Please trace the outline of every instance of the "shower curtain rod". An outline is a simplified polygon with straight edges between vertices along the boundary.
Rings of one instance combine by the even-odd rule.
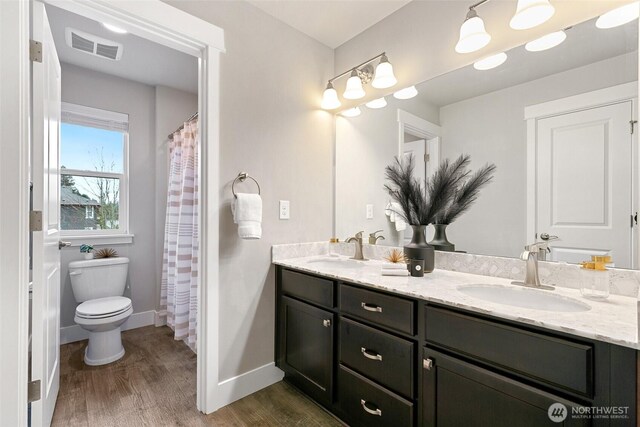
[[[184,124],[179,127],[172,133],[167,136],[169,137],[167,138],[172,139],[174,134],[177,132],[178,132],[184,128]],[[185,121],[188,122],[198,117],[198,112],[195,112],[190,118]]]

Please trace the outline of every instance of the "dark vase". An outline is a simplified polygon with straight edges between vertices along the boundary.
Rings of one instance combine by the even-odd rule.
[[[426,226],[424,225],[412,225],[413,233],[412,239],[410,243],[404,246],[404,255],[407,260],[417,259],[424,260],[424,273],[431,273],[434,269],[434,248],[427,243],[425,234]]]
[[[446,231],[448,224],[434,224],[435,231],[433,239],[429,243],[435,250],[444,251],[455,251],[455,245],[449,242],[447,238]]]

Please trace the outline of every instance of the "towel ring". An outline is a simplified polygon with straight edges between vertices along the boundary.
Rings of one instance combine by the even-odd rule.
[[[237,198],[237,196],[235,192],[235,186],[236,182],[243,182],[247,179],[249,179],[253,180],[256,185],[258,189],[258,195],[260,195],[261,191],[260,185],[259,184],[256,179],[252,177],[245,172],[240,172],[236,178],[234,180],[232,184],[232,192],[235,198]]]

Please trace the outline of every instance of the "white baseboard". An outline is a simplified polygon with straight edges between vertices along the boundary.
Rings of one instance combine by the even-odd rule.
[[[156,312],[153,310],[143,312],[133,313],[125,323],[121,327],[121,331],[138,328],[151,325],[155,325]],[[71,326],[60,328],[60,345],[80,341],[88,339],[89,332],[78,325]]]
[[[156,309],[155,314],[155,319],[154,317],[155,326],[158,327],[163,326],[167,324],[167,312],[166,310],[158,311]]]
[[[258,391],[282,380],[284,376],[284,372],[275,366],[274,362],[265,365],[235,377],[223,381],[219,383],[219,387],[217,393],[219,394],[218,399],[219,407],[222,407]]]

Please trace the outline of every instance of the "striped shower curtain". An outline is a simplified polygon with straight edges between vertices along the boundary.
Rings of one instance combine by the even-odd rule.
[[[175,340],[183,340],[195,353],[197,337],[196,333],[198,298],[197,294],[198,230],[198,154],[197,147],[198,133],[197,118],[184,124],[184,128],[174,133],[169,146],[170,166],[165,228],[163,263],[161,286],[161,310],[167,311],[167,325],[174,330]]]

